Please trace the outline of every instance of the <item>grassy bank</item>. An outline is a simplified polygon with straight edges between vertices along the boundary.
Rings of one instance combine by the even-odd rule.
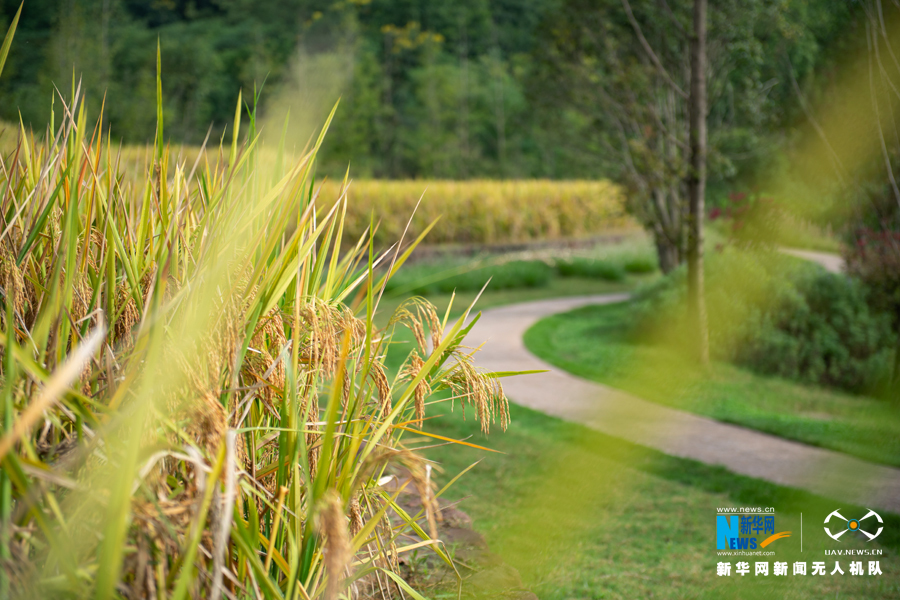
[[[881,401],[759,375],[726,363],[715,362],[703,373],[681,354],[656,346],[635,343],[628,334],[631,317],[631,305],[623,304],[589,307],[541,320],[526,333],[525,342],[529,350],[548,362],[579,376],[623,389],[648,400],[806,443],[844,452],[871,461],[900,466],[900,408]]]

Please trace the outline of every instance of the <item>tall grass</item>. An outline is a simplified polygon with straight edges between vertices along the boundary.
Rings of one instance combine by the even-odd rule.
[[[264,153],[257,145],[254,108],[249,109],[250,132],[240,132],[242,101],[238,96],[232,145],[198,153],[196,162],[186,162],[166,146],[161,108],[153,150],[135,177],[121,176],[122,157],[112,146],[101,118],[91,124],[78,87],[67,100],[56,98],[54,120],[41,138],[20,128],[14,149],[0,158],[0,258],[3,436],[0,440],[1,595],[22,597],[171,598],[335,598],[347,589],[388,595],[397,586],[418,597],[396,573],[399,555],[426,546],[453,565],[428,523],[434,523],[435,497],[422,462],[403,442],[404,433],[421,427],[430,393],[450,388],[452,400],[472,405],[485,430],[496,420],[506,426],[507,402],[495,378],[472,367],[471,352],[460,347],[468,328],[422,301],[401,305],[384,331],[372,324],[382,287],[412,251],[376,253],[371,228],[347,243],[347,181],[320,191],[312,173],[322,137],[296,162],[287,162],[279,148]],[[423,498],[421,515],[406,514],[379,484],[387,466],[404,464]],[[389,377],[383,365],[397,327],[411,328],[416,340],[399,374]],[[376,267],[387,265],[387,275],[376,276]]]
[[[619,188],[607,181],[557,181],[541,180],[519,181],[399,181],[363,180],[354,182],[349,193],[352,201],[346,217],[348,230],[358,234],[367,229],[371,212],[386,217],[376,234],[376,241],[387,242],[398,239],[406,227],[405,219],[387,218],[393,215],[409,215],[418,206],[410,227],[410,234],[417,235],[439,217],[442,225],[429,236],[429,243],[463,243],[494,244],[588,236],[616,231],[638,229],[637,224],[625,212],[623,195]],[[324,186],[326,198],[338,192],[341,182],[330,182]]]

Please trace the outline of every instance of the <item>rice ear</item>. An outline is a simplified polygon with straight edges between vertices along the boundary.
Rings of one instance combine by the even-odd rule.
[[[415,337],[421,355],[428,355],[430,351],[425,333],[425,324],[430,329],[432,348],[438,347],[443,339],[443,328],[434,306],[422,298],[412,298],[399,306],[393,314],[388,326],[389,328],[397,324],[401,324],[409,329]]]
[[[131,293],[127,282],[123,282],[117,286],[116,293],[116,305],[119,316],[115,323],[114,330],[114,341],[118,343],[126,343],[130,344],[133,340],[133,332],[134,328],[140,320],[140,316],[137,305],[134,298]]]
[[[27,292],[25,279],[22,272],[5,243],[0,250],[0,284],[7,299],[12,302],[16,313],[23,317],[31,310],[31,302]],[[0,317],[5,321],[5,310]]]
[[[378,361],[372,363],[370,372],[370,376],[374,383],[381,404],[382,414],[389,414],[392,407],[392,397],[390,385],[383,367]]]
[[[187,430],[200,447],[204,449],[209,457],[215,457],[227,431],[227,416],[224,408],[218,397],[208,392],[196,400],[188,409],[188,421]]]
[[[454,351],[455,367],[447,376],[444,381],[453,392],[454,396],[459,398],[464,416],[466,404],[472,406],[480,423],[482,431],[487,434],[490,430],[490,425],[497,421],[498,415],[501,429],[505,431],[509,424],[509,402],[498,379],[489,376],[475,367],[472,361],[472,353],[468,354]]]
[[[359,494],[353,496],[350,503],[349,518],[350,523],[349,528],[350,538],[354,537],[364,527],[365,521],[363,517],[363,512],[359,500]]]
[[[421,427],[425,414],[425,398],[432,394],[432,390],[426,377],[423,377],[416,386],[414,390],[415,425]],[[411,382],[417,377],[423,368],[425,363],[416,351],[412,351],[408,359],[401,372],[402,376]]]

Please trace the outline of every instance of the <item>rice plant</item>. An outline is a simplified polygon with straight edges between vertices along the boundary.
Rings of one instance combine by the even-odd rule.
[[[4,597],[189,598],[336,598],[340,595],[390,596],[399,588],[410,597],[419,597],[397,573],[398,556],[425,546],[453,567],[433,528],[437,498],[422,460],[403,443],[404,433],[421,429],[430,394],[449,389],[448,401],[471,405],[486,432],[494,422],[507,426],[507,401],[495,376],[475,369],[462,340],[475,319],[450,320],[421,299],[403,304],[383,330],[372,322],[385,281],[400,268],[418,241],[376,253],[373,226],[351,241],[346,240],[349,180],[345,177],[326,200],[315,183],[314,164],[328,123],[299,160],[288,162],[282,149],[260,149],[254,108],[249,106],[249,132],[241,132],[242,102],[239,95],[230,144],[199,151],[190,162],[165,145],[163,109],[158,109],[156,138],[144,164],[126,178],[101,116],[90,122],[79,86],[55,99],[53,117],[42,136],[18,126],[14,148],[0,157],[0,272],[3,429],[0,478],[0,594]],[[379,483],[392,463],[406,466],[422,498],[422,514],[407,514]],[[396,350],[408,355],[402,370],[391,376],[384,367],[385,355]],[[417,341],[411,351],[391,342],[397,328],[409,328]],[[14,20],[0,53],[1,70],[16,24]],[[164,105],[157,74],[158,107]]]

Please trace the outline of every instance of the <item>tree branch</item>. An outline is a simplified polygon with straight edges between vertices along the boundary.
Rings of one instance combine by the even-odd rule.
[[[681,96],[686,99],[689,98],[687,94],[671,77],[662,64],[643,34],[639,24],[635,18],[628,0],[621,0],[629,21],[637,36],[640,43],[651,61],[660,73],[664,80]]]
[[[878,102],[876,96],[873,70],[874,71],[872,56],[873,54],[873,42],[876,46],[878,42],[877,35],[873,30],[873,24],[867,20],[866,32],[869,49],[869,69],[870,91],[871,98],[876,120],[878,127],[879,139],[888,177],[895,199],[900,208],[900,189],[894,176],[889,154],[885,142]]]
[[[663,6],[669,16],[671,21],[672,21],[683,36],[687,37],[688,34],[682,24],[679,22],[671,8],[666,0],[660,0],[661,5]]]

